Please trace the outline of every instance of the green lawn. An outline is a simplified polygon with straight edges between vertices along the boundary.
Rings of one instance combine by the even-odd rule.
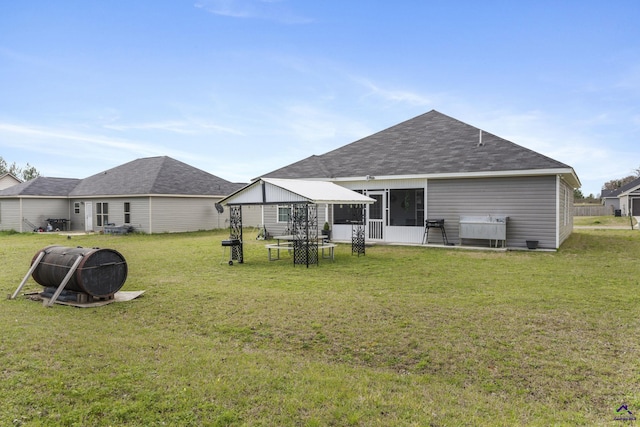
[[[289,258],[269,263],[263,241],[255,241],[251,232],[245,235],[245,264],[228,266],[220,244],[228,232],[114,236],[102,235],[65,237],[52,234],[0,234],[0,284],[5,295],[11,294],[24,276],[35,253],[49,244],[111,248],[123,253],[130,271],[124,290],[147,290],[140,299],[87,310],[57,305],[49,308],[23,297],[1,300],[0,383],[0,425],[5,426],[341,426],[624,425],[615,409],[624,403],[636,415],[640,414],[640,232],[628,230],[577,230],[558,252],[499,252],[395,246],[368,246],[366,256],[352,256],[349,245],[338,246],[335,262],[325,261],[310,268],[293,266]],[[24,291],[42,290],[30,280]]]
[[[574,217],[574,226],[604,226],[609,227],[613,226],[622,227],[627,227],[631,228],[631,224],[635,225],[638,223],[634,217],[631,218],[627,217],[616,217],[612,215],[606,216],[578,216]]]

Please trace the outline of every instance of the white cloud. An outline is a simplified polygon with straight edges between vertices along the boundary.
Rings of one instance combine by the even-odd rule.
[[[361,85],[367,88],[368,92],[365,96],[372,96],[381,98],[384,100],[396,103],[404,103],[413,106],[426,106],[432,104],[432,100],[423,95],[416,92],[406,90],[394,89],[389,89],[383,88],[367,79],[361,78],[354,78],[355,81]]]
[[[89,162],[94,159],[131,157],[141,157],[163,155],[170,155],[165,147],[155,143],[142,142],[90,133],[84,133],[64,128],[40,127],[29,125],[5,123],[0,122],[0,141],[3,146],[20,148],[22,150],[34,153],[34,159],[44,160],[51,157],[60,157],[80,159],[84,162]],[[184,155],[185,153],[175,150],[170,150],[176,155]],[[37,160],[33,160],[34,165]]]
[[[204,120],[192,119],[194,120],[170,120],[158,122],[137,123],[129,124],[107,124],[102,127],[113,130],[121,131],[138,130],[157,131],[157,130],[187,135],[194,135],[212,131],[215,132],[232,134],[237,135],[244,135],[241,131],[228,127],[223,126]]]
[[[284,1],[270,0],[200,0],[193,5],[197,8],[203,9],[213,14],[226,17],[244,19],[259,19],[273,21],[288,24],[306,24],[312,22],[312,20],[297,14],[288,8]]]

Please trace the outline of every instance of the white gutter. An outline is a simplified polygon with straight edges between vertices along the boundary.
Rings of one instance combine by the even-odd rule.
[[[333,182],[350,181],[385,180],[410,179],[437,179],[460,178],[475,178],[498,177],[531,176],[560,175],[569,175],[574,178],[574,182],[566,181],[576,188],[580,188],[581,184],[572,168],[558,168],[556,169],[515,170],[507,171],[458,172],[452,173],[420,174],[404,175],[374,175],[332,178],[329,180]]]

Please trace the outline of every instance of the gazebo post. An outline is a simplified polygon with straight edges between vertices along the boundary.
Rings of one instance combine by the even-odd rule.
[[[293,204],[292,216],[294,243],[294,252],[293,260],[294,264],[306,264],[307,268],[311,264],[319,264],[318,255],[318,238],[317,215],[317,206],[314,204]]]
[[[358,256],[365,255],[365,205],[361,205],[361,209],[359,210],[360,218],[354,218],[352,225],[352,255],[357,252]]]
[[[231,259],[236,260],[240,263],[243,263],[243,252],[242,219],[242,205],[230,205],[230,239],[236,239],[239,241],[239,245],[235,245],[231,247]]]

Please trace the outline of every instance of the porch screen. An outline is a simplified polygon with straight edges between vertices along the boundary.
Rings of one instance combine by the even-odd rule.
[[[362,221],[362,214],[363,204],[343,204],[341,205],[334,205],[333,208],[334,220],[334,224],[350,224]]]
[[[394,226],[418,226],[422,227],[424,224],[424,189],[418,188],[416,189],[391,189],[389,200],[389,225]]]

